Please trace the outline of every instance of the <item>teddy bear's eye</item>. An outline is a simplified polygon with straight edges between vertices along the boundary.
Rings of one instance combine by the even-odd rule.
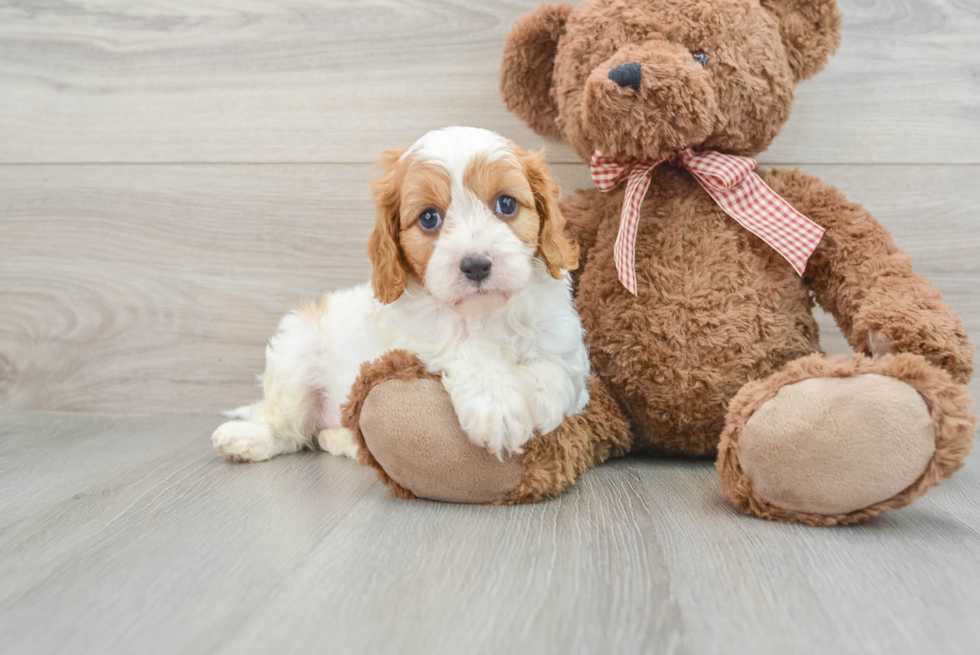
[[[704,52],[700,51],[693,51],[692,54],[693,58],[704,67],[707,65],[709,58],[708,54]]]

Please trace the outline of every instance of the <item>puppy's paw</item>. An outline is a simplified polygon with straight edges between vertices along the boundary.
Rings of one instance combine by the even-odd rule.
[[[540,386],[534,398],[533,411],[533,417],[534,427],[542,434],[548,434],[559,426],[565,418],[566,412],[566,404],[563,398],[557,397]]]
[[[454,399],[454,404],[461,426],[472,442],[484,448],[501,460],[504,453],[523,453],[522,447],[533,435],[534,425],[532,416],[527,403],[522,395],[513,389],[501,388],[492,393],[488,391],[478,392],[464,399]]]
[[[352,434],[347,428],[338,428],[334,429],[324,429],[319,432],[317,438],[318,444],[321,449],[335,456],[344,456],[356,460],[358,455],[358,446],[354,443]]]
[[[276,445],[276,441],[271,429],[267,426],[258,424],[250,421],[237,420],[227,422],[218,427],[212,435],[212,442],[217,451],[234,461],[243,462],[254,462],[267,460],[279,454]]]
[[[534,390],[533,400],[530,405],[534,426],[540,434],[547,434],[556,429],[567,416],[580,412],[588,400],[588,391],[584,387],[578,393],[572,379],[561,367],[551,362],[542,361],[533,363],[525,367],[523,373],[528,380],[530,388]]]

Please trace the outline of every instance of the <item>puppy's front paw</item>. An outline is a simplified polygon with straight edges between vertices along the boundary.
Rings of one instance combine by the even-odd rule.
[[[504,453],[523,453],[522,447],[533,435],[534,426],[532,417],[524,397],[516,391],[501,389],[494,393],[482,391],[462,400],[456,400],[454,404],[461,426],[473,443],[484,447],[492,454],[501,459]]]
[[[588,401],[588,391],[584,386],[577,391],[572,378],[559,366],[551,362],[541,361],[530,364],[524,368],[524,376],[529,382],[530,388],[534,389],[533,402],[530,403],[534,426],[540,434],[547,434],[556,429],[567,416],[580,412]]]
[[[278,454],[275,439],[270,427],[249,421],[237,420],[227,422],[218,427],[212,435],[212,442],[217,451],[234,461],[243,462],[256,462],[270,459]]]
[[[559,398],[540,387],[535,396],[533,419],[535,428],[542,434],[548,434],[559,426],[564,421],[566,405],[561,397]]]

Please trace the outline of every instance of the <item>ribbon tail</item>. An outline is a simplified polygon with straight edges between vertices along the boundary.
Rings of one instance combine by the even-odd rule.
[[[635,244],[639,222],[641,204],[650,186],[652,179],[652,173],[655,163],[635,169],[629,178],[624,196],[620,225],[614,248],[614,259],[616,266],[619,280],[632,295],[637,296],[637,286],[635,268]]]
[[[722,210],[747,230],[762,240],[785,259],[800,276],[804,274],[808,261],[825,232],[823,228],[799,212],[788,202],[771,189],[755,172],[750,172],[741,184],[727,191],[723,191],[706,182],[695,172],[694,177]]]

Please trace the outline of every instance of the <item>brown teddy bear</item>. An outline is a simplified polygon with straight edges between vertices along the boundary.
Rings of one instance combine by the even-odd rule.
[[[961,466],[972,445],[976,419],[968,411],[973,349],[959,318],[868,212],[825,183],[798,171],[751,172],[751,157],[767,147],[790,115],[795,84],[819,71],[839,43],[840,15],[835,0],[586,0],[576,10],[567,4],[544,5],[521,17],[506,39],[500,85],[507,105],[541,135],[564,138],[592,167],[600,189],[579,190],[561,204],[568,230],[581,246],[575,293],[594,367],[589,407],[551,433],[532,438],[522,455],[499,461],[468,442],[436,377],[414,357],[398,351],[364,367],[344,416],[361,448],[361,462],[374,466],[399,496],[486,503],[531,502],[558,495],[589,467],[631,451],[716,456],[723,494],[741,510],[759,517],[817,525],[847,524],[908,504]],[[811,310],[815,302],[832,314],[857,354],[850,359],[824,357]],[[764,214],[754,225],[742,202]]]

